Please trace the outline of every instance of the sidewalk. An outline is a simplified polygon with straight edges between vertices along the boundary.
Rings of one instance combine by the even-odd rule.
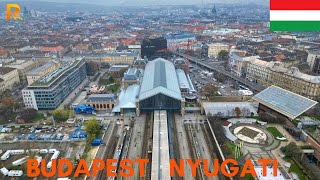
[[[286,137],[287,138],[287,142],[283,142],[289,144],[290,142],[294,142],[295,143],[299,146],[307,145],[308,144],[302,141],[298,141],[289,134],[286,129],[283,128],[282,125],[276,124],[267,124],[266,127],[276,127],[280,133]],[[287,145],[285,144],[286,145],[281,144],[280,147],[283,146]]]
[[[89,82],[88,78],[86,78],[82,83],[73,90],[65,100],[61,103],[57,109],[64,109],[64,106],[67,104],[72,102],[82,90]]]

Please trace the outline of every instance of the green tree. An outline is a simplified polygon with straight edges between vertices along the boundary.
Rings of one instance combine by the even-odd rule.
[[[125,69],[121,69],[119,73],[120,77],[123,77],[124,73],[128,70],[126,67]]]
[[[237,106],[234,110],[236,114],[237,117],[240,117],[241,113],[241,109],[238,107]]]
[[[213,84],[209,83],[205,85],[201,88],[201,93],[202,93],[207,96],[212,96],[217,94],[218,88]]]
[[[226,157],[227,158],[232,158],[232,151],[228,146],[227,141],[223,142],[223,144],[221,145],[221,149],[223,153]]]
[[[93,61],[88,61],[87,64],[86,68],[87,66],[87,72],[89,76],[93,76],[99,71],[99,67],[98,63],[97,63]]]
[[[85,122],[85,129],[88,134],[88,141],[90,142],[96,138],[99,134],[100,130],[100,126],[98,121],[94,118],[95,119],[91,119]]]
[[[208,117],[209,123],[211,124],[212,128],[213,131],[219,144],[223,144],[226,140],[224,129],[222,126],[223,126],[223,122],[220,118],[213,116],[212,117]]]
[[[218,59],[223,60],[227,60],[228,58],[228,52],[225,50],[221,50],[218,54]]]
[[[20,114],[21,118],[25,120],[25,122],[30,123],[28,122],[32,122],[31,121],[36,119],[38,115],[38,111],[36,109],[30,108],[26,108],[25,110],[24,108]]]
[[[58,110],[54,110],[52,114],[55,121],[62,122],[67,120],[68,118],[68,111],[60,109],[56,109]]]
[[[109,78],[109,82],[112,83],[114,83],[114,79],[113,76],[110,76]]]
[[[288,158],[292,157],[297,158],[295,159],[299,160],[299,157],[301,153],[301,151],[297,145],[295,144],[297,143],[291,142],[286,146],[286,150],[285,153],[286,157],[290,157]]]
[[[7,97],[3,97],[1,100],[1,102],[6,109],[11,112],[13,112],[15,108],[17,103],[15,99],[13,98],[15,97],[9,96]]]

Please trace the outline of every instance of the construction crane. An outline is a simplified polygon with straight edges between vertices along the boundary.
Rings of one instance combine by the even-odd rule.
[[[190,51],[190,47],[192,44],[196,44],[198,42],[196,41],[192,41],[189,39],[188,38],[187,44],[182,44],[174,46],[171,46],[167,48],[156,51],[159,52],[164,52],[173,50],[185,47],[187,47],[186,50],[186,74],[189,74],[189,67]]]

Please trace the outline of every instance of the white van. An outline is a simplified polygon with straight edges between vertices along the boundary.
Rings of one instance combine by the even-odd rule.
[[[7,170],[9,169],[7,169],[4,167],[0,169],[0,172],[5,176],[7,176],[9,171]]]
[[[13,177],[18,177],[23,175],[23,171],[21,170],[11,170],[8,172],[8,176]]]
[[[55,149],[49,149],[49,153],[54,153],[58,150]]]
[[[3,161],[8,159],[10,156],[11,150],[7,150],[1,157],[1,161],[2,159]]]
[[[40,149],[40,154],[44,154],[48,153],[48,150],[46,149]]]

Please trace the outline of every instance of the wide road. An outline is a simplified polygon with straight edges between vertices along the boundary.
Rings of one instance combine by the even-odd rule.
[[[265,89],[263,86],[259,85],[245,79],[231,73],[227,71],[223,68],[220,66],[215,66],[214,64],[210,64],[210,63],[204,61],[200,61],[196,58],[192,56],[190,56],[190,61],[191,61],[206,68],[217,72],[225,75],[228,77],[233,79],[244,84],[253,90],[260,92],[261,91]],[[184,54],[173,51],[171,51],[173,54],[186,58],[186,55]]]

